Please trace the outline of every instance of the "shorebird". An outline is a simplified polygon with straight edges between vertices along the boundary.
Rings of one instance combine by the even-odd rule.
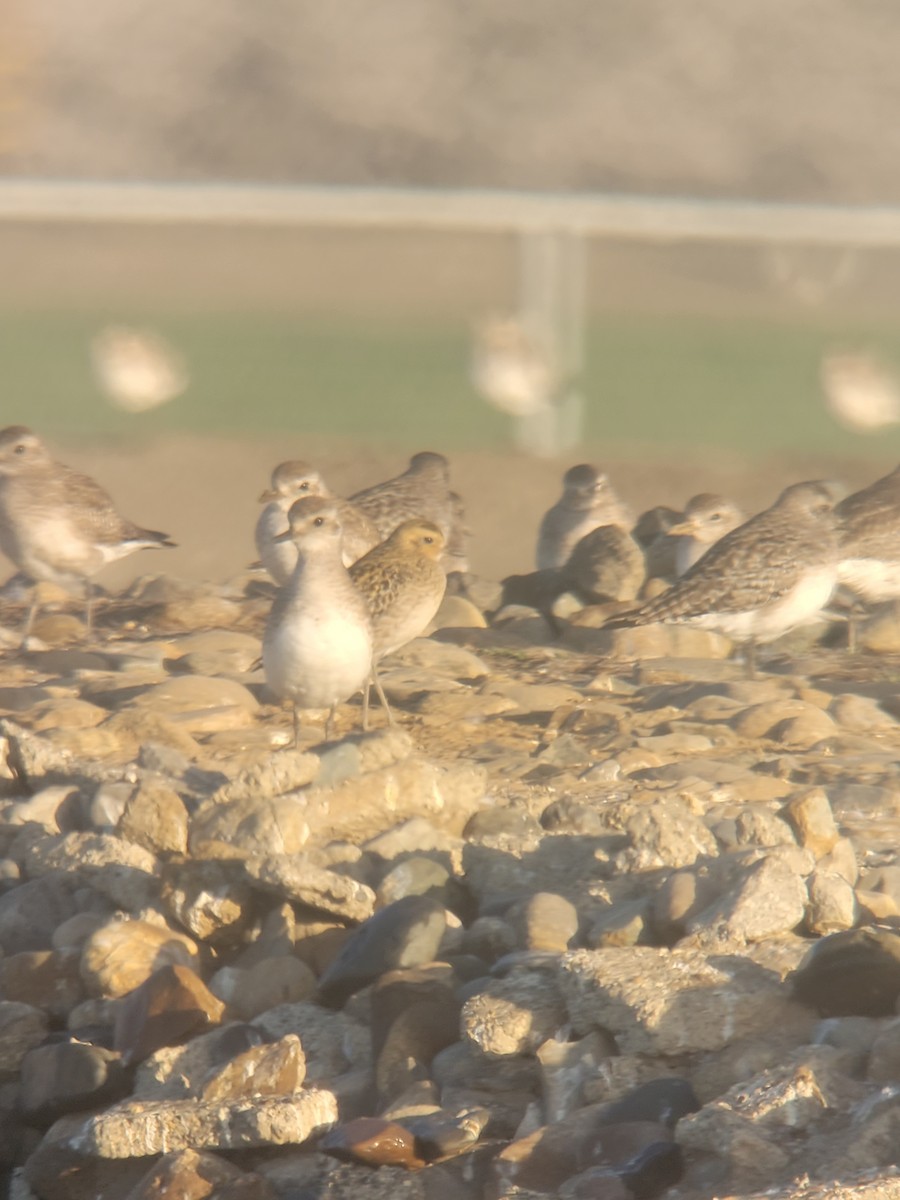
[[[91,354],[95,377],[112,404],[129,412],[141,412],[168,402],[182,393],[188,385],[188,374],[181,356],[157,332],[120,326],[106,326],[92,339]]]
[[[547,348],[516,317],[491,315],[480,320],[474,331],[471,377],[474,387],[489,404],[503,412],[518,417],[530,415],[551,404],[558,383]]]
[[[842,586],[850,591],[860,602],[876,604],[900,598],[900,465],[891,472],[858,492],[847,496],[836,506],[835,513],[838,523],[839,552],[838,577]],[[848,618],[849,630],[848,642],[851,652],[856,648],[856,627],[858,612],[851,611]]]
[[[606,475],[592,465],[581,464],[568,469],[563,478],[563,493],[559,501],[547,511],[541,522],[536,549],[536,565],[539,570],[563,566],[577,543],[594,528],[611,524],[630,529],[632,522],[631,515],[616,495]]]
[[[119,515],[108,493],[92,479],[53,459],[37,435],[24,426],[11,426],[0,431],[0,549],[31,581],[52,581],[69,589],[81,590],[85,594],[87,631],[91,630],[93,592],[90,580],[103,566],[142,548],[174,547],[167,534],[138,526]],[[24,635],[27,639],[39,607],[36,595],[29,608]]]
[[[344,566],[348,567],[381,540],[377,529],[364,512],[348,501],[334,498],[317,470],[303,461],[291,460],[279,464],[272,472],[270,487],[261,493],[258,502],[266,504],[255,527],[255,543],[260,560],[276,584],[283,587],[290,579],[297,561],[297,549],[293,542],[280,538],[287,528],[287,515],[295,500],[315,496],[334,500],[342,530],[342,554]]]
[[[440,561],[444,546],[444,535],[435,523],[417,518],[403,522],[390,536],[351,567],[350,577],[365,599],[372,619],[373,641],[371,679],[390,722],[392,716],[377,673],[377,664],[381,659],[422,634],[435,616],[443,598],[446,586],[446,577]],[[368,690],[364,690],[364,727],[367,720]]]
[[[314,497],[295,501],[288,512],[288,528],[280,537],[295,544],[298,559],[291,578],[276,596],[263,637],[263,665],[268,686],[279,698],[289,700],[293,707],[295,746],[299,739],[299,710],[306,708],[328,708],[324,739],[328,740],[337,706],[366,685],[372,666],[373,644],[372,622],[365,599],[352,581],[342,561],[342,533],[336,504],[328,499]]]
[[[560,573],[565,581],[588,603],[620,602],[634,601],[645,579],[645,560],[641,549],[630,533],[617,524],[599,526],[587,534],[577,543]]]
[[[720,495],[712,493],[700,493],[689,500],[685,508],[682,520],[669,528],[666,535],[676,539],[675,552],[675,574],[680,577],[716,542],[747,520],[740,509],[732,502]]]
[[[365,512],[377,528],[382,539],[387,539],[402,522],[416,518],[427,520],[438,526],[445,543],[450,541],[453,523],[454,504],[449,481],[449,465],[445,456],[432,452],[420,452],[413,456],[406,471],[401,475],[356,493],[350,497],[350,501]]]
[[[820,377],[827,405],[834,417],[846,427],[860,433],[871,433],[885,426],[900,423],[900,385],[896,372],[867,352],[834,351],[823,356],[820,369]]]
[[[717,630],[746,646],[748,673],[754,673],[756,644],[773,640],[795,627],[815,619],[831,596],[838,579],[838,547],[833,491],[822,482],[803,482],[786,488],[773,505],[717,541],[670,589],[631,612],[617,616],[606,625],[611,628],[672,621]]]

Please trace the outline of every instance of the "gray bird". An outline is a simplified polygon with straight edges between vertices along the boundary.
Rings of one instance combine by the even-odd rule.
[[[349,499],[355,505],[364,511],[378,529],[382,539],[387,539],[402,522],[416,518],[430,521],[439,527],[446,544],[450,542],[454,518],[454,505],[450,485],[448,460],[442,455],[431,452],[420,452],[413,456],[406,471],[401,475],[353,494]]]
[[[255,543],[260,560],[276,584],[283,586],[290,579],[297,561],[297,549],[292,540],[285,541],[281,536],[287,528],[287,515],[294,501],[305,497],[316,496],[334,501],[342,531],[342,555],[344,564],[347,568],[381,540],[378,530],[364,512],[348,501],[334,497],[316,469],[303,461],[291,460],[279,464],[272,472],[270,487],[261,493],[259,502],[265,504],[255,529]]]
[[[676,539],[675,552],[675,574],[680,577],[716,542],[743,523],[747,519],[737,505],[723,496],[713,493],[700,493],[689,500],[685,508],[682,520],[668,529],[668,537]]]
[[[35,433],[23,426],[11,426],[0,431],[0,550],[32,581],[51,581],[85,595],[87,629],[91,628],[93,590],[90,580],[103,566],[143,548],[174,547],[166,533],[139,527],[119,514],[107,492],[91,478],[55,460]],[[35,597],[29,610],[24,635],[28,636],[39,606]]]
[[[865,601],[877,603],[900,597],[900,465],[890,473],[865,488],[845,497],[836,507],[840,548],[839,581]]]
[[[545,514],[540,525],[536,550],[536,567],[540,570],[564,566],[577,542],[594,529],[604,525],[617,525],[627,530],[632,526],[632,516],[615,493],[606,475],[592,465],[581,464],[568,469],[563,478],[563,495]]]
[[[279,537],[293,542],[297,551],[297,562],[289,582],[277,593],[263,637],[263,663],[267,684],[278,697],[289,700],[293,707],[295,745],[299,735],[299,710],[306,708],[328,708],[325,735],[327,741],[337,706],[366,685],[372,668],[373,640],[372,620],[365,600],[354,584],[342,562],[342,532],[335,503],[325,498],[311,497],[295,501],[288,513],[288,529]]]
[[[663,622],[685,623],[721,632],[747,647],[748,672],[755,668],[755,644],[773,640],[795,627],[815,619],[828,601],[837,583],[839,551],[833,492],[822,482],[804,482],[787,487],[772,506],[718,540],[670,589],[631,612],[618,615],[606,627],[613,628]]]

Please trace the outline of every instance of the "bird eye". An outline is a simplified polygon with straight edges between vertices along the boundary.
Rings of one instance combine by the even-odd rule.
[[[722,518],[722,513],[715,512],[710,515],[710,521],[720,521]]]
[[[313,522],[314,526],[319,527],[323,526],[325,523],[324,517],[320,516],[315,518]]]
[[[17,455],[23,455],[26,451],[26,446],[22,443],[18,443],[14,448],[14,453]]]
[[[434,542],[434,538],[430,535],[426,535],[422,540],[427,544],[431,544]]]
[[[309,482],[305,480],[299,483],[299,490],[303,491],[307,491],[309,488]]]

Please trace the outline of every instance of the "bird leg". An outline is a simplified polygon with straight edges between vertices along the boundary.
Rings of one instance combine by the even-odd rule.
[[[381,683],[374,662],[372,668],[372,682],[374,686],[380,702],[386,713],[389,726],[393,726],[395,722]]]
[[[40,603],[37,592],[37,586],[36,584],[27,613],[23,631],[22,639],[23,643],[27,640],[29,636],[40,607]]]
[[[299,706],[294,702],[292,706],[293,716],[293,745],[295,749],[299,746],[300,725]]]
[[[753,680],[757,678],[756,639],[751,637],[744,645],[744,656],[746,679]]]
[[[86,580],[85,585],[86,601],[85,605],[86,623],[86,637],[89,639],[92,633],[92,623],[93,611],[94,591],[93,586],[90,580]]]
[[[326,742],[330,741],[331,731],[337,708],[337,702],[330,707],[326,720],[324,733]]]
[[[368,679],[363,686],[362,691],[362,728],[363,732],[368,732],[369,726],[369,704],[370,682]]]

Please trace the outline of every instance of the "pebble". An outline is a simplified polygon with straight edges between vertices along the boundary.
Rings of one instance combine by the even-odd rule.
[[[840,671],[815,647],[780,673],[746,681],[725,640],[687,627],[614,632],[651,657],[613,673],[596,655],[610,631],[590,627],[595,611],[573,612],[560,642],[534,614],[491,628],[461,600],[441,614],[454,627],[411,644],[385,666],[386,686],[404,698],[397,726],[313,748],[273,750],[285,722],[258,701],[254,665],[268,602],[228,588],[143,584],[156,606],[146,632],[99,649],[58,648],[7,661],[0,697],[13,719],[0,719],[0,1068],[0,1117],[8,1131],[0,1168],[15,1167],[22,1198],[148,1200],[162,1188],[196,1194],[397,1196],[542,1195],[647,1200],[673,1187],[693,1195],[767,1193],[795,1200],[785,1182],[802,1174],[847,1180],[864,1163],[883,1188],[896,1140],[896,1016],[900,984],[894,923],[900,912],[896,819],[900,806],[900,704],[882,663],[841,659]],[[413,1172],[389,1164],[395,1146],[408,1147]],[[331,1154],[312,1152],[306,1141],[330,1131]]]

